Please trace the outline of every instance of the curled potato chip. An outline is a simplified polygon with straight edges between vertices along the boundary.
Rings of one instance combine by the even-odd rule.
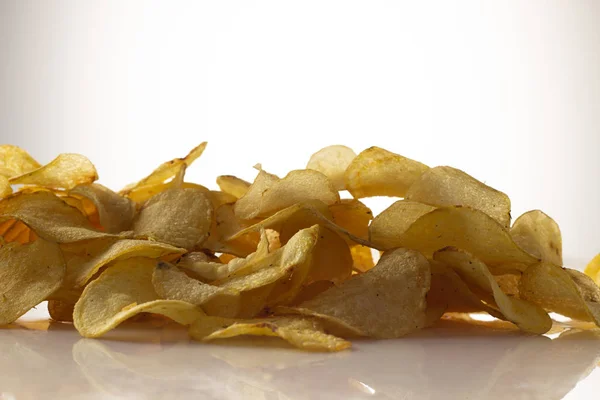
[[[380,196],[404,197],[408,189],[429,167],[421,163],[377,147],[371,147],[360,153],[350,164],[345,172],[346,189],[356,198]]]
[[[48,300],[47,305],[48,312],[51,318],[56,321],[63,322],[73,322],[73,313],[75,304],[76,303],[62,300]]]
[[[57,244],[39,238],[29,244],[5,243],[0,248],[0,325],[10,324],[45,299],[60,286],[65,274],[65,266],[63,257]]]
[[[41,165],[24,150],[17,146],[11,145],[0,145],[0,176],[10,178],[28,173],[41,167]]]
[[[579,284],[573,279],[574,271],[556,266],[546,262],[542,262],[527,269],[522,276],[519,289],[521,297],[536,304],[549,311],[555,312],[571,318],[593,322],[600,327],[600,298],[583,285]],[[575,278],[579,280],[590,279],[586,275],[579,273]],[[593,281],[587,283],[593,285]]]
[[[549,216],[539,210],[534,210],[522,214],[514,223],[510,230],[511,237],[520,247],[535,257],[561,267],[563,263],[562,256],[562,239],[560,229],[557,223]]]
[[[209,341],[234,337],[244,335],[278,337],[285,340],[292,345],[301,349],[313,351],[340,351],[350,347],[351,343],[347,341],[325,333],[320,323],[313,319],[305,318],[279,317],[255,320],[241,320],[210,317],[202,317],[193,323],[189,330],[190,336],[196,340]]]
[[[328,205],[339,201],[339,195],[327,177],[318,171],[310,170],[297,170],[289,172],[282,180],[261,170],[255,181],[250,187],[245,195],[239,199],[235,206],[235,215],[242,219],[250,219],[258,217],[266,217],[297,203],[312,200],[318,200]]]
[[[157,293],[161,298],[169,300],[178,300],[193,304],[202,308],[207,315],[223,317],[234,317],[239,312],[240,304],[240,293],[234,290],[211,285],[192,278],[187,275],[172,264],[160,261],[157,264],[153,274],[152,282]]]
[[[447,246],[453,246],[468,251],[485,263],[493,267],[504,264],[509,264],[514,268],[524,267],[536,263],[538,259],[524,251],[514,242],[509,233],[496,221],[481,211],[462,206],[448,207],[442,207],[425,213],[414,219],[424,208],[416,206],[417,212],[413,211],[416,203],[400,201],[395,203],[376,217],[370,226],[370,240],[378,248],[388,249],[398,247],[412,248],[428,255]]]
[[[183,325],[189,325],[204,313],[197,307],[192,304],[175,300],[160,300],[154,289],[152,282],[152,277],[156,261],[148,258],[131,258],[126,260],[118,261],[87,286],[75,306],[73,315],[74,325],[81,335],[85,337],[98,337],[113,329],[124,321],[142,312],[158,314],[163,315]]]
[[[26,224],[19,220],[9,219],[0,224],[0,234],[4,242],[8,243],[13,242],[17,242],[21,244],[25,244],[33,241],[33,238],[30,238],[31,230]]]
[[[450,267],[461,276],[464,281],[469,285],[492,295],[494,303],[506,319],[516,324],[520,329],[531,333],[542,334],[548,331],[552,325],[552,321],[546,312],[541,308],[535,304],[521,299],[513,298],[506,295],[501,289],[485,264],[468,253],[454,248],[446,248],[435,253],[433,259],[441,262]]]
[[[246,225],[238,218],[235,215],[232,204],[224,204],[216,208],[209,238],[203,243],[203,247],[214,252],[219,252],[233,254],[237,256],[246,256],[254,251],[259,240],[259,236],[258,232],[254,231],[234,239],[228,239],[245,228]]]
[[[251,184],[248,182],[237,177],[230,175],[217,176],[217,184],[222,191],[231,195],[238,199],[244,196],[247,192]]]
[[[354,199],[342,199],[339,203],[328,206],[334,223],[354,235],[361,238],[367,239],[369,232],[368,228],[370,223],[373,218],[373,213],[368,207],[358,200]]]
[[[589,262],[585,269],[584,273],[593,279],[597,285],[600,285],[600,254],[598,254]]]
[[[145,203],[134,222],[134,233],[139,236],[145,237],[179,247],[190,249],[203,243],[209,235],[213,216],[213,210],[210,201],[201,190],[191,189],[170,189],[155,196]]]
[[[109,237],[114,235],[98,231],[91,224],[77,209],[68,205],[51,192],[43,191],[32,193],[17,193],[5,199],[0,202],[0,221],[10,219],[16,219],[20,220],[32,229],[38,235],[47,240],[60,243],[73,242],[104,237]]]
[[[461,170],[445,166],[427,169],[409,188],[404,197],[408,200],[438,206],[454,206],[458,205],[467,206],[482,211],[497,221],[507,229],[510,225],[511,202],[507,195],[484,184]]]
[[[332,145],[324,148],[313,154],[307,164],[306,168],[318,171],[322,173],[329,178],[336,190],[345,190],[345,171],[357,155],[353,150],[346,146],[340,145]]]
[[[97,171],[92,163],[84,156],[77,154],[68,153],[61,154],[49,163],[37,169],[9,179],[11,184],[17,184],[34,185],[51,188],[55,188],[70,189],[80,184],[86,184],[91,183],[98,179]]]
[[[304,302],[312,299],[321,293],[336,285],[332,282],[323,280],[313,282],[303,287],[296,297],[295,297],[291,303],[291,305],[298,305]]]
[[[13,193],[9,180],[4,176],[0,175],[0,199],[8,196]]]
[[[97,211],[99,218],[99,222],[106,232],[113,233],[121,232],[130,229],[136,210],[135,203],[129,199],[124,197],[101,185],[97,184],[91,184],[87,185],[80,185],[76,187],[69,192],[70,195],[76,195],[84,197],[90,200],[94,205]]]
[[[396,249],[385,253],[374,268],[362,274],[357,275],[337,286],[333,287],[310,300],[295,307],[281,307],[279,312],[291,312],[320,318],[360,335],[378,338],[397,338],[424,327],[426,323],[426,295],[430,287],[431,274],[429,263],[426,258],[414,250]]]

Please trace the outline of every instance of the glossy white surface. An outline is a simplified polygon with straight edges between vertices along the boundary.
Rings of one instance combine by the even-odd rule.
[[[397,340],[356,342],[352,350],[333,354],[299,352],[274,339],[234,340],[212,344],[195,343],[188,340],[185,331],[176,327],[151,327],[137,323],[121,327],[101,340],[80,338],[71,325],[48,322],[41,306],[10,327],[0,329],[0,399],[278,399],[546,399],[592,399],[600,390],[600,332],[571,330],[540,337],[526,336],[496,324],[495,328],[467,327],[460,323],[447,321],[418,335]]]

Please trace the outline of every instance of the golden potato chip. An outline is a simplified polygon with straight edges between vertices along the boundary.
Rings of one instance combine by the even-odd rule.
[[[145,237],[179,247],[190,249],[203,243],[209,235],[213,216],[213,210],[210,201],[201,190],[191,189],[170,189],[155,196],[145,203],[134,221],[134,233],[138,236]]]
[[[215,213],[209,238],[202,244],[204,248],[214,252],[219,252],[232,254],[241,257],[243,257],[253,252],[256,248],[260,237],[258,232],[254,231],[234,239],[228,239],[246,227],[245,224],[238,218],[235,215],[232,204],[225,204],[215,209]]]
[[[340,145],[332,145],[322,149],[312,155],[305,169],[311,169],[322,173],[329,178],[336,190],[345,190],[345,171],[357,155],[353,150],[346,146]]]
[[[237,177],[230,175],[217,176],[217,184],[222,191],[231,195],[238,199],[244,196],[247,192],[251,184],[248,182]]]
[[[343,282],[351,276],[354,263],[350,249],[345,240],[335,232],[323,226],[318,226],[318,237],[312,255],[312,264],[307,279],[308,283],[321,280],[327,280],[332,281],[337,284]]]
[[[4,197],[6,197],[12,194],[12,188],[8,179],[9,178],[3,177],[5,176],[0,175],[0,199]]]
[[[373,217],[373,213],[368,207],[358,200],[354,199],[343,199],[337,204],[329,205],[329,210],[331,214],[333,222],[354,235],[361,238],[367,239],[369,232],[369,225]]]
[[[589,302],[600,303],[600,288],[590,277],[579,271],[573,269],[565,268],[565,270],[568,274],[577,287],[584,301]]]
[[[549,216],[539,210],[534,210],[522,214],[514,223],[510,230],[511,237],[520,247],[535,257],[558,266],[562,266],[562,239],[560,230],[558,224]]]
[[[303,287],[298,294],[293,300],[290,304],[293,305],[298,305],[304,302],[312,299],[321,293],[325,291],[334,286],[335,286],[333,282],[329,281],[315,281]]]
[[[365,272],[369,270],[374,267],[375,263],[373,259],[372,253],[370,248],[362,245],[351,245],[350,248],[351,255],[353,262],[353,270],[360,272]]]
[[[314,319],[304,318],[283,317],[249,320],[241,320],[211,317],[201,317],[189,329],[190,336],[195,339],[207,342],[217,339],[222,339],[245,335],[278,337],[285,340],[292,345],[301,349],[313,351],[340,351],[351,347],[351,343],[347,341],[325,333],[320,323]]]
[[[524,300],[510,297],[505,294],[501,289],[485,264],[467,252],[453,248],[446,248],[435,253],[433,259],[441,262],[450,267],[461,276],[461,277],[468,285],[493,295],[494,303],[502,313],[506,319],[516,324],[520,329],[531,333],[542,334],[548,331],[552,326],[552,321],[546,312],[535,304]]]
[[[58,300],[48,300],[47,305],[48,312],[51,318],[56,321],[63,322],[73,322],[73,314],[75,303],[66,301]]]
[[[429,167],[421,163],[377,147],[371,147],[360,153],[349,165],[345,174],[346,189],[356,198],[380,196],[404,197],[408,189]]]
[[[461,170],[445,166],[427,169],[408,189],[404,197],[408,200],[436,206],[454,206],[458,205],[467,206],[481,211],[493,218],[506,228],[510,227],[510,219],[511,203],[507,195],[484,184]]]
[[[11,145],[0,145],[0,176],[10,178],[28,173],[41,167],[41,165],[35,160],[24,150],[17,146]]]
[[[33,230],[41,237],[47,240],[60,243],[72,242],[103,237],[117,236],[95,230],[86,218],[75,208],[68,205],[51,192],[43,191],[33,193],[17,193],[5,199],[0,202],[0,221],[10,219],[19,219]]]
[[[279,179],[273,175],[260,171],[255,181],[244,196],[239,199],[235,206],[235,215],[242,219],[250,219],[258,217],[266,217],[295,204],[310,200],[318,200],[328,205],[340,201],[339,195],[327,177],[321,173],[313,170],[295,170],[287,174],[283,179]]]
[[[149,185],[138,187],[127,193],[120,192],[120,194],[139,204],[143,204],[151,198],[172,188],[179,188],[183,189],[190,188],[199,190],[208,194],[209,189],[201,185],[187,182],[180,183],[182,185],[178,185],[173,181],[169,182]]]
[[[600,327],[600,301],[587,293],[585,287],[581,288],[574,280],[568,269],[559,267],[546,262],[542,262],[527,269],[522,276],[519,289],[521,297],[538,305],[549,311],[555,312],[574,319],[593,322]],[[577,277],[583,279],[584,274]]]
[[[585,274],[592,278],[598,286],[599,284],[600,286],[600,254],[598,254],[589,262],[585,269]]]
[[[57,244],[49,242],[40,238],[28,244],[8,243],[2,244],[0,248],[0,325],[10,324],[45,299],[60,286],[65,274],[65,266],[63,257]]]
[[[98,175],[94,166],[87,157],[77,154],[68,153],[61,154],[49,163],[37,169],[9,179],[11,184],[17,184],[34,185],[52,188],[70,189],[80,184],[84,184],[91,183],[98,179]]]
[[[192,304],[175,300],[160,300],[154,289],[152,282],[152,277],[156,261],[148,258],[131,258],[126,260],[118,261],[102,273],[99,278],[91,282],[85,289],[75,306],[73,315],[74,325],[81,335],[85,337],[98,337],[113,329],[122,322],[142,312],[159,314],[167,317],[183,325],[188,325],[204,314],[200,309]]]
[[[519,288],[520,280],[523,273],[516,271],[514,272],[510,272],[498,275],[494,275],[494,278],[499,286],[503,292],[509,296],[513,297],[518,298],[520,297],[519,292]]]
[[[9,219],[0,224],[0,234],[4,242],[8,243],[13,242],[17,242],[23,244],[30,242],[29,237],[31,230],[26,224],[19,220]]]
[[[136,212],[136,207],[134,202],[126,198],[99,184],[91,184],[87,185],[80,185],[71,190],[70,193],[87,198],[92,202],[97,210],[99,217],[99,222],[106,232],[115,233],[125,231],[130,229]]]
[[[333,287],[312,299],[293,308],[285,307],[279,308],[285,312],[292,312],[324,319],[362,335],[377,338],[396,338],[422,328],[426,323],[426,295],[430,287],[431,274],[429,263],[426,258],[414,250],[396,249],[385,253],[374,268],[362,274],[357,275],[338,286]]]
[[[461,206],[437,208],[414,219],[421,211],[414,212],[416,202],[398,201],[375,218],[370,226],[370,239],[374,246],[378,248],[389,249],[397,247],[404,247],[417,250],[426,255],[430,255],[434,252],[448,246],[453,246],[468,251],[485,263],[492,267],[504,264],[510,264],[515,268],[536,263],[537,259],[520,248],[512,239],[508,231],[503,228],[498,222],[481,211]]]
[[[156,265],[153,275],[152,282],[157,293],[161,298],[169,300],[178,300],[193,304],[202,308],[207,315],[223,317],[233,317],[238,314],[240,306],[240,293],[236,290],[224,288],[207,284],[195,279],[191,278],[172,264],[160,261]]]

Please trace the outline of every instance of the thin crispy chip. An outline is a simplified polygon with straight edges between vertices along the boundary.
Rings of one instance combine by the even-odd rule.
[[[311,300],[293,308],[281,307],[280,312],[292,312],[321,318],[364,336],[379,338],[393,338],[402,336],[426,326],[426,295],[429,290],[431,275],[429,261],[416,251],[405,249],[396,249],[385,253],[374,268],[322,293]]]
[[[11,145],[0,145],[0,176],[10,178],[28,173],[41,167],[41,165],[35,160],[24,150],[17,146]]]
[[[339,235],[335,232],[324,226],[319,226],[317,241],[313,251],[311,268],[307,278],[308,283],[321,280],[325,280],[332,281],[337,284],[343,282],[351,276],[354,263],[350,249],[346,241]]]
[[[18,219],[25,223],[41,237],[47,240],[60,243],[72,242],[103,237],[116,236],[96,230],[86,218],[75,208],[68,205],[51,192],[43,191],[32,193],[17,193],[5,199],[0,202],[0,220],[12,219]]]
[[[195,189],[208,193],[209,189],[199,184],[184,182],[179,185],[177,185],[174,180],[169,182],[137,187],[131,191],[125,194],[122,192],[119,193],[139,204],[143,204],[151,198],[172,188],[180,188],[184,189],[188,188]]]
[[[561,267],[563,263],[562,256],[562,239],[560,229],[557,223],[549,216],[539,210],[534,210],[522,214],[514,223],[510,230],[511,237],[520,247],[535,257]]]
[[[548,331],[552,325],[552,321],[546,312],[541,308],[535,304],[527,301],[507,296],[501,289],[485,264],[468,253],[454,248],[447,248],[434,253],[434,260],[440,261],[455,270],[470,287],[474,287],[487,293],[492,295],[495,304],[506,319],[516,324],[520,329],[531,333],[542,334]]]
[[[328,205],[339,201],[339,195],[327,177],[321,173],[313,170],[297,170],[289,172],[282,180],[261,170],[255,181],[244,196],[238,200],[235,206],[235,215],[242,219],[250,219],[258,217],[266,217],[295,204],[310,200],[318,200]]]
[[[203,243],[209,235],[213,216],[213,209],[210,201],[202,191],[195,189],[177,189],[173,188],[154,196],[143,206],[134,222],[134,231],[136,235],[145,237],[179,247],[190,249]]]
[[[45,299],[61,285],[65,272],[65,266],[63,257],[57,244],[42,239],[38,239],[31,243],[22,245],[17,243],[5,243],[0,248],[0,325],[10,324]]]
[[[298,294],[291,303],[291,305],[298,305],[304,302],[312,299],[318,295],[329,289],[334,286],[334,282],[322,280],[324,281],[317,281],[313,282],[302,288]]]
[[[320,323],[314,319],[304,318],[281,317],[253,320],[241,320],[211,317],[201,317],[189,329],[190,336],[195,339],[207,342],[217,339],[222,339],[245,335],[279,337],[297,348],[313,351],[340,351],[351,347],[351,343],[347,341],[325,333]]]
[[[217,184],[222,191],[226,193],[230,194],[238,199],[244,196],[247,192],[251,184],[248,182],[232,175],[217,176]]]
[[[386,249],[401,247],[411,248],[420,251],[426,255],[431,255],[436,251],[448,246],[452,246],[466,250],[488,265],[494,267],[509,263],[513,268],[524,267],[536,263],[537,259],[520,248],[512,239],[508,231],[503,228],[498,222],[481,211],[461,206],[438,208],[426,213],[414,220],[415,213],[411,211],[415,203],[400,201],[394,204],[375,218],[370,227],[370,240],[376,247]],[[409,210],[404,213],[403,209]]]
[[[195,279],[191,278],[172,264],[161,261],[157,263],[153,275],[152,282],[157,293],[161,298],[169,300],[178,300],[200,306],[207,315],[223,317],[233,317],[238,314],[240,306],[240,293],[236,290],[224,288],[207,284]]]
[[[345,174],[346,188],[355,198],[360,198],[378,196],[404,197],[408,189],[429,167],[421,163],[377,147],[371,147],[360,153],[351,163],[348,167]]]
[[[361,245],[351,245],[350,248],[351,255],[353,262],[353,267],[354,271],[365,272],[369,270],[374,267],[375,263],[372,255],[371,248]]]
[[[586,287],[580,287],[573,278],[573,274],[570,270],[556,266],[546,262],[542,262],[529,268],[524,272],[520,282],[520,294],[522,298],[537,304],[547,310],[561,314],[568,317],[585,321],[591,321],[600,327],[600,300],[587,292]],[[579,273],[576,278],[583,280],[586,275]]]
[[[588,263],[585,269],[585,274],[592,278],[598,286],[599,284],[600,286],[600,254],[598,254]]]
[[[160,300],[157,295],[152,284],[152,277],[156,261],[148,258],[133,258],[117,262],[86,287],[75,307],[73,317],[75,327],[83,337],[98,337],[113,329],[122,322],[142,312],[159,314],[167,317],[183,325],[188,325],[204,314],[199,308],[189,303],[175,300]]]
[[[79,185],[69,192],[71,195],[75,194],[89,199],[94,205],[99,216],[99,222],[106,232],[115,233],[130,230],[136,210],[135,203],[131,200],[122,196],[103,186],[98,184],[90,184],[88,185]]]
[[[21,221],[13,219],[9,219],[2,223],[2,228],[0,229],[3,241],[7,243],[13,242],[17,242],[23,244],[30,242],[29,237],[31,230],[28,226]]]
[[[87,184],[96,181],[98,178],[97,172],[93,164],[84,156],[78,154],[66,153],[58,156],[51,162],[37,169],[19,176],[16,176],[10,179],[11,184],[17,184],[34,185],[58,189],[70,189],[80,184]]]
[[[332,145],[324,148],[313,154],[307,164],[306,168],[318,171],[322,173],[329,178],[336,190],[345,190],[345,171],[357,155],[353,150],[346,146],[340,145]]]
[[[56,321],[63,322],[73,322],[73,314],[75,303],[67,301],[59,300],[48,300],[47,304],[48,312],[51,318]]]
[[[453,206],[460,205],[467,206],[481,211],[493,218],[506,228],[510,227],[510,219],[511,203],[507,195],[484,184],[461,170],[445,166],[427,169],[409,188],[404,197],[408,200],[436,206]]]
[[[9,180],[4,176],[0,175],[0,199],[8,196],[13,193]]]
[[[255,249],[259,240],[259,234],[255,231],[239,237],[235,239],[228,239],[245,228],[245,224],[235,216],[234,209],[232,204],[225,204],[215,209],[215,214],[211,230],[210,236],[202,246],[211,251],[233,254],[242,257],[252,253]]]
[[[333,222],[354,235],[361,238],[367,239],[369,232],[369,225],[373,217],[372,211],[364,204],[358,200],[354,199],[342,199],[338,204],[334,204],[329,207]]]

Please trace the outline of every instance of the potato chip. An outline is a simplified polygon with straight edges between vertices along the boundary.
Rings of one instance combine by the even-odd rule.
[[[240,257],[244,257],[254,251],[259,240],[259,234],[255,231],[234,239],[228,239],[245,228],[245,223],[235,216],[232,204],[225,204],[215,209],[215,213],[209,238],[204,242],[202,246],[211,251],[233,254]]]
[[[1,175],[0,176],[0,199],[8,196],[13,193],[9,180],[5,177]]]
[[[349,165],[345,174],[346,189],[356,198],[380,196],[404,197],[408,189],[429,167],[421,163],[377,147],[371,147],[360,153]]]
[[[416,251],[404,249],[396,249],[385,253],[374,268],[362,274],[357,275],[338,286],[333,287],[312,299],[293,308],[281,308],[281,310],[324,319],[365,336],[377,338],[394,338],[403,336],[421,328],[426,324],[426,295],[430,287],[431,272],[428,260]]]
[[[559,267],[546,262],[542,262],[527,269],[523,274],[520,283],[520,297],[536,304],[549,311],[555,312],[574,319],[593,322],[600,327],[600,303],[598,299],[588,293],[585,288],[577,285],[568,269]],[[581,274],[576,278],[583,279],[586,275]]]
[[[313,170],[295,170],[287,174],[283,179],[279,179],[273,175],[260,171],[255,181],[244,196],[239,199],[235,206],[235,215],[242,219],[250,219],[258,217],[266,217],[295,204],[310,200],[318,200],[328,205],[340,201],[339,195],[327,177],[321,173]]]
[[[217,176],[217,184],[222,191],[231,195],[238,199],[244,196],[247,192],[251,184],[248,182],[237,177],[230,175]]]
[[[598,286],[599,284],[600,286],[600,254],[598,254],[589,262],[585,269],[585,274],[592,278]]]
[[[166,183],[162,183],[138,187],[125,194],[122,192],[118,193],[139,204],[143,204],[151,198],[172,188],[180,188],[184,189],[188,188],[195,189],[208,193],[209,189],[201,185],[193,183],[185,182],[181,183],[181,185],[177,185],[174,181],[171,181]]]
[[[313,251],[311,268],[307,278],[308,283],[321,280],[327,280],[332,281],[337,284],[343,282],[351,276],[354,263],[350,249],[345,240],[335,232],[324,226],[318,226],[318,238]]]
[[[0,224],[0,234],[4,242],[8,243],[13,242],[17,242],[23,244],[30,242],[29,238],[29,234],[32,230],[25,224],[21,220],[9,219]]]
[[[321,281],[316,281],[304,286],[290,304],[293,305],[298,305],[304,302],[312,299],[318,295],[336,285],[332,282],[323,280]]]
[[[73,314],[75,303],[66,301],[58,300],[48,300],[47,305],[48,312],[51,318],[56,321],[61,322],[73,322]]]
[[[190,249],[203,243],[208,238],[213,216],[213,210],[210,201],[202,191],[195,189],[176,189],[172,188],[155,196],[145,203],[134,222],[134,231],[137,236],[145,237],[182,248]]]
[[[101,185],[97,184],[90,184],[88,185],[80,185],[71,190],[70,193],[87,198],[93,203],[99,216],[99,222],[106,232],[115,233],[130,230],[136,211],[135,203],[129,199],[124,197]]]
[[[60,286],[65,274],[65,266],[63,257],[57,244],[49,242],[40,238],[28,244],[8,243],[2,244],[0,248],[0,325],[10,324],[45,299]]]
[[[10,178],[28,173],[41,167],[41,165],[35,160],[24,150],[17,146],[11,145],[0,145],[0,176]]]
[[[343,199],[337,204],[329,205],[329,210],[331,214],[333,222],[354,235],[361,238],[367,239],[369,234],[369,225],[373,217],[373,213],[368,207],[358,200],[354,199]]]
[[[113,329],[124,321],[142,312],[158,314],[163,315],[183,325],[188,325],[204,314],[200,309],[192,304],[175,300],[160,300],[154,289],[152,282],[152,277],[156,261],[148,258],[131,258],[126,260],[118,261],[102,273],[99,278],[90,283],[85,289],[75,307],[73,317],[75,327],[83,337],[98,337]]]
[[[389,249],[397,247],[404,247],[417,250],[426,255],[430,255],[434,252],[448,246],[452,246],[466,250],[485,263],[492,267],[508,264],[515,268],[536,263],[537,259],[520,248],[512,239],[508,231],[503,228],[499,223],[481,211],[461,206],[437,208],[414,219],[424,208],[413,202],[400,201],[395,203],[376,217],[370,226],[370,240],[378,248]]]
[[[104,237],[115,236],[107,233],[101,232],[93,228],[89,221],[75,208],[71,207],[51,192],[41,191],[33,193],[17,193],[5,199],[0,202],[0,221],[10,219],[19,219],[33,230],[41,237],[47,240],[60,243],[74,242],[84,240]]]
[[[94,166],[86,157],[78,154],[67,153],[61,154],[49,163],[37,169],[19,176],[16,176],[10,179],[10,184],[16,184],[35,185],[49,188],[66,189],[70,189],[80,184],[88,184],[93,182],[98,179],[98,175]]]
[[[182,271],[171,264],[162,261],[157,263],[153,275],[152,282],[156,291],[160,298],[171,300],[178,300],[193,304],[202,308],[207,315],[223,317],[233,317],[238,314],[240,306],[240,293],[236,290],[224,288],[207,284],[189,277]]]
[[[351,255],[353,262],[353,270],[360,272],[365,272],[369,270],[374,267],[375,263],[371,250],[369,247],[361,245],[351,245],[350,248]]]
[[[201,317],[189,329],[190,336],[195,339],[207,342],[217,339],[222,339],[245,335],[279,337],[297,348],[313,351],[340,351],[351,347],[351,343],[347,341],[325,333],[320,323],[314,319],[304,318],[282,317],[254,320],[240,320],[211,317]]]
[[[336,190],[345,190],[345,171],[357,155],[353,150],[346,146],[340,145],[332,145],[322,149],[312,155],[305,169],[311,169],[322,173],[329,178]]]
[[[562,257],[562,239],[560,230],[558,224],[551,218],[540,210],[534,210],[522,214],[514,223],[510,230],[511,237],[520,247],[535,257],[558,266],[562,266],[563,262]]]
[[[506,228],[510,227],[510,219],[511,203],[507,195],[488,186],[462,171],[451,167],[443,166],[428,169],[409,187],[404,197],[408,200],[436,206],[454,206],[458,205],[467,206],[481,211],[493,218]]]
[[[544,310],[533,303],[507,296],[501,289],[485,264],[468,253],[454,248],[447,248],[434,253],[434,259],[443,263],[455,270],[470,287],[474,287],[493,295],[494,303],[502,313],[506,319],[514,323],[521,329],[527,332],[538,334],[542,334],[548,331],[552,325],[552,321],[548,315]]]

